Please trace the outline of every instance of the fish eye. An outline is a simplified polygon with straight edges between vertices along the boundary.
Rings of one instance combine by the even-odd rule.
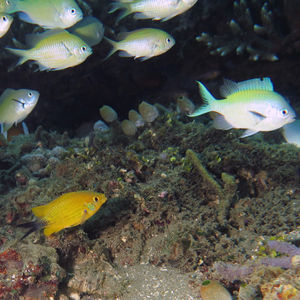
[[[283,116],[287,116],[288,114],[288,110],[286,109],[282,109],[281,112],[282,117]]]
[[[98,197],[95,197],[94,200],[96,202],[100,201],[99,200]]]
[[[73,16],[76,12],[76,9],[74,8],[71,9],[71,13]]]
[[[2,19],[5,23],[7,21],[7,17],[5,16],[3,16]]]
[[[10,5],[10,1],[8,0],[6,0],[6,5]]]
[[[28,96],[31,97],[33,96],[33,93],[32,92],[28,92]]]
[[[87,49],[87,47],[86,46],[82,46],[81,49],[84,53]]]
[[[171,43],[171,39],[169,38],[167,38],[166,41],[167,43]]]

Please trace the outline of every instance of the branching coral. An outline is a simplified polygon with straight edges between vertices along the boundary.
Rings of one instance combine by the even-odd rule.
[[[274,61],[278,60],[276,53],[278,49],[278,41],[280,38],[280,34],[276,26],[277,19],[273,9],[275,5],[273,4],[275,1],[269,0],[265,1],[259,0],[236,0],[233,4],[233,17],[229,23],[229,31],[222,35],[211,35],[208,33],[203,32],[201,35],[196,37],[196,40],[204,43],[211,49],[210,54],[224,56],[234,52],[238,55],[248,54],[250,60],[256,61],[260,59],[263,60]]]

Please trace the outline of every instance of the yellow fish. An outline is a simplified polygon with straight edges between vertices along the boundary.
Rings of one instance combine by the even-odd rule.
[[[17,11],[20,19],[26,22],[36,24],[48,29],[59,28],[67,28],[72,26],[82,19],[83,15],[82,11],[74,0],[15,0],[15,7],[14,11]]]
[[[16,124],[24,120],[30,113],[34,108],[38,101],[39,96],[39,92],[35,91],[36,90],[22,89],[17,90],[11,89],[6,89],[3,93],[0,98],[0,120],[1,132],[7,139],[7,131],[11,128],[13,124]]]
[[[21,238],[23,239],[32,232],[42,227],[43,227],[45,236],[49,236],[54,233],[61,231],[63,229],[76,226],[83,223],[95,214],[106,201],[107,199],[104,194],[91,191],[78,191],[74,192],[66,193],[62,195],[48,204],[32,208],[33,214],[40,219],[40,221],[27,223],[19,225],[20,226],[32,228]]]
[[[92,50],[88,44],[83,41],[78,37],[64,30],[57,29],[55,30],[49,30],[39,34],[31,34],[26,37],[26,43],[33,48],[27,50],[19,49],[5,48],[10,52],[21,57],[17,64],[17,66],[22,64],[28,60],[34,60],[39,66],[39,71],[48,70],[59,70],[75,66],[85,61],[88,56],[92,54]]]
[[[214,128],[226,130],[233,128],[247,129],[241,137],[246,137],[261,131],[270,131],[278,129],[285,125],[294,121],[296,114],[292,108],[284,98],[273,90],[273,85],[269,77],[253,79],[237,83],[229,80],[225,80],[223,85],[220,90],[221,95],[226,98],[221,100],[216,100],[210,93],[202,83],[198,82],[199,90],[200,94],[206,103],[188,116],[193,117],[198,116],[212,111],[218,113],[214,118]]]
[[[13,17],[7,14],[4,14],[0,13],[0,38],[4,36],[6,34],[10,27],[12,23],[13,19]]]
[[[118,56],[125,57],[131,57],[138,58],[142,61],[146,60],[155,56],[161,55],[167,51],[174,46],[175,42],[173,37],[167,33],[159,29],[149,28],[145,28],[119,34],[119,37],[121,40],[117,42],[104,37],[113,47],[113,48],[107,56],[105,60],[113,54],[119,50],[121,50]]]
[[[68,29],[69,32],[76,35],[84,41],[91,47],[96,45],[101,42],[102,39],[104,34],[104,27],[102,23],[96,18],[91,16],[88,16],[83,19],[72,27]]]
[[[134,15],[135,19],[146,19],[159,20],[166,21],[178,15],[183,13],[192,7],[199,0],[137,0],[128,2],[120,1],[112,3],[109,13],[115,12],[116,10],[123,9],[123,11],[118,17],[117,22],[118,22],[125,17],[130,14],[135,13]]]

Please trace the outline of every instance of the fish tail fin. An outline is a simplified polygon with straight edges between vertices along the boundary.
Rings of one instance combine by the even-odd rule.
[[[204,105],[203,105],[197,109],[191,114],[187,115],[190,117],[195,117],[209,112],[214,110],[214,104],[216,100],[210,93],[207,89],[201,82],[197,81],[199,89],[199,92],[204,101]]]
[[[47,205],[40,205],[42,206],[33,207],[32,210],[33,214],[37,217],[41,219],[45,216],[46,212]]]
[[[117,51],[119,50],[118,47],[118,42],[112,40],[104,36],[103,38],[111,44],[113,48],[111,50],[108,54],[102,61],[105,61]]]
[[[109,13],[113,13],[120,9],[123,10],[118,16],[115,23],[118,24],[121,20],[127,16],[132,13],[131,4],[130,2],[121,2],[115,1],[117,2],[113,2],[110,7]]]
[[[31,221],[33,222],[29,222],[17,225],[18,227],[29,228],[29,229],[22,237],[19,241],[21,241],[27,237],[27,236],[43,227],[44,226],[43,223],[35,221]]]
[[[16,65],[17,66],[18,66],[24,63],[29,59],[27,55],[28,50],[18,49],[17,49],[6,47],[5,49],[9,51],[10,52],[15,55],[20,56],[20,58]]]

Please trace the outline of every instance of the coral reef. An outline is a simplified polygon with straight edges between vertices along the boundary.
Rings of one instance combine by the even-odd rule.
[[[178,112],[174,103],[173,109],[159,106],[160,115],[151,123],[139,128],[135,136],[126,136],[121,132],[118,119],[105,133],[97,130],[83,138],[70,138],[65,134],[50,133],[39,127],[33,135],[15,137],[4,147],[0,148],[4,168],[0,178],[6,181],[6,191],[1,198],[1,252],[5,258],[1,262],[1,270],[5,270],[10,263],[16,266],[15,276],[22,278],[25,266],[30,259],[34,266],[43,264],[43,269],[35,277],[35,284],[25,284],[15,291],[16,296],[34,295],[40,291],[51,296],[69,297],[83,294],[90,299],[128,297],[141,285],[135,278],[142,278],[141,272],[156,272],[161,267],[186,273],[182,283],[186,284],[187,275],[193,283],[177,290],[188,289],[192,299],[197,299],[202,281],[207,279],[221,281],[232,294],[252,292],[257,295],[274,293],[275,283],[280,281],[284,291],[299,293],[293,281],[298,271],[296,264],[299,250],[291,246],[285,247],[289,252],[271,242],[262,244],[266,249],[261,256],[254,260],[262,252],[260,236],[268,238],[293,232],[293,242],[299,240],[299,202],[298,175],[299,154],[297,148],[273,139],[273,134],[259,135],[255,138],[240,141],[238,132],[220,132],[207,125],[188,120]],[[103,191],[109,199],[102,209],[82,226],[66,229],[46,239],[42,231],[37,231],[22,241],[15,243],[24,235],[24,230],[16,225],[33,220],[31,207],[48,203],[63,193],[78,190],[88,190]],[[11,295],[12,287],[2,277],[3,295]],[[56,160],[46,174],[39,172],[49,166],[51,158]],[[162,285],[158,297],[162,298],[163,290],[170,290],[170,286]],[[49,269],[44,257],[49,257],[52,263]],[[7,253],[14,253],[14,262],[10,261]],[[283,259],[288,263],[282,268]],[[240,286],[248,283],[248,288]],[[33,249],[30,253],[26,249]]]
[[[274,5],[275,1],[247,0],[237,0],[233,2],[233,17],[229,23],[229,32],[225,33],[222,35],[211,35],[208,33],[204,32],[199,36],[196,37],[196,41],[205,43],[211,50],[209,54],[225,56],[235,52],[236,55],[242,55],[247,54],[250,60],[263,60],[274,61],[278,60],[277,54],[280,49],[278,42],[283,33],[279,29],[280,16],[277,16],[279,10],[276,10]],[[260,16],[259,20],[256,20],[258,15]]]

